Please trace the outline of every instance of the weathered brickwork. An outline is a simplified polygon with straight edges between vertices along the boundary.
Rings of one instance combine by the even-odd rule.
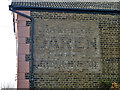
[[[35,22],[34,35],[34,87],[39,88],[98,88],[103,87],[100,82],[103,80],[107,82],[111,81],[112,82],[119,82],[120,80],[120,76],[119,78],[120,72],[120,54],[119,56],[120,50],[119,36],[120,32],[119,27],[119,22],[120,16],[118,15],[114,15],[94,14],[90,14],[80,13],[82,14],[74,13],[69,13],[47,12],[31,12],[31,16],[34,17]]]

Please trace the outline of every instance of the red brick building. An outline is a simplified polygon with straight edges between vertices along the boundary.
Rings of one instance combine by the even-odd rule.
[[[29,73],[29,62],[26,62],[25,60],[25,56],[26,54],[30,54],[30,45],[28,44],[26,44],[26,38],[29,38],[30,36],[30,26],[26,26],[26,21],[30,21],[31,20],[18,14],[14,13],[14,18],[15,22],[14,20],[15,26],[15,32],[17,43],[17,47],[18,51],[17,49],[18,53],[17,51],[18,62],[17,75],[17,87],[20,88],[29,88],[29,80],[26,80],[25,77],[25,73]],[[30,11],[17,11],[24,14],[30,16]]]

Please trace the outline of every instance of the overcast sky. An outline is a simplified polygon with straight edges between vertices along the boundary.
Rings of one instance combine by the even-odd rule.
[[[2,83],[3,85],[4,83],[8,84],[8,83],[15,87],[16,87],[15,77],[16,71],[16,43],[15,36],[13,30],[13,18],[11,12],[9,10],[8,5],[10,5],[10,1],[6,0],[2,0],[2,2],[0,4],[0,12],[1,10],[0,15],[0,88]]]

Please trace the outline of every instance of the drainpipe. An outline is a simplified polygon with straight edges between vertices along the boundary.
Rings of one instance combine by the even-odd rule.
[[[10,6],[9,5],[9,10],[22,16],[28,18],[32,21],[32,26],[31,39],[31,73],[30,78],[31,84],[31,88],[33,88],[34,84],[33,82],[34,78],[33,80],[34,75],[33,71],[34,72],[33,66],[34,68],[34,64],[33,51],[33,47],[34,43],[33,45],[34,41],[33,42],[34,38],[33,36],[34,34],[34,18],[31,17],[25,14],[19,12],[12,8],[14,7]],[[13,27],[15,28],[15,26]],[[13,30],[15,31],[15,29]],[[14,25],[15,25],[15,24],[14,23]]]
[[[14,32],[15,34],[15,15],[13,13],[13,20]]]

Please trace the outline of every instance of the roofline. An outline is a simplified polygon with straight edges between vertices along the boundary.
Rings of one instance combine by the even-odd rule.
[[[49,7],[43,7],[29,6],[19,6],[9,5],[9,9],[10,8],[17,10],[28,10],[32,11],[35,10],[35,11],[39,10],[44,11],[42,10],[52,11],[50,10],[55,11],[69,12],[78,12],[79,13],[83,12],[94,13],[92,12],[99,13],[112,14],[120,14],[120,10],[116,10],[106,9],[91,9],[77,8],[63,8]]]

